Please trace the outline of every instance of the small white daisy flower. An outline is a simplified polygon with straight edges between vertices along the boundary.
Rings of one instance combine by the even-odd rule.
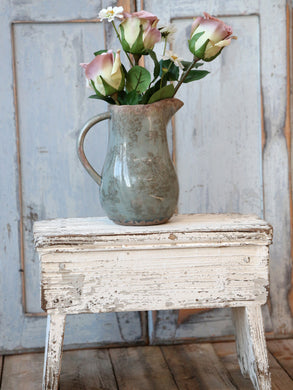
[[[112,6],[111,6],[106,9],[102,9],[99,13],[99,15],[98,15],[101,21],[107,18],[108,22],[112,22],[113,21],[115,17],[121,19],[123,18],[123,14],[122,16],[123,11],[123,7],[121,6],[112,8]]]
[[[162,57],[165,60],[171,60],[174,64],[182,69],[184,69],[184,68],[181,62],[184,59],[177,56],[179,55],[170,50],[166,50],[166,54]]]
[[[172,43],[174,39],[174,35],[177,31],[177,29],[175,25],[171,23],[166,26],[159,28],[160,31],[163,39],[167,38],[167,41],[170,43]]]

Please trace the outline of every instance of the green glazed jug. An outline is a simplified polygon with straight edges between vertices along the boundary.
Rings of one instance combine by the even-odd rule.
[[[170,157],[167,141],[166,129],[168,121],[184,104],[179,100],[171,97],[148,105],[111,105],[109,111],[98,115],[89,120],[81,130],[78,139],[78,155],[81,162],[87,171],[99,186],[101,204],[108,217],[117,224],[128,225],[153,225],[165,223],[171,218],[177,206],[179,190],[177,177],[174,166]],[[84,140],[87,133],[93,125],[106,119],[111,119],[111,124],[109,132],[107,152],[101,175],[97,173],[87,159],[84,152]]]

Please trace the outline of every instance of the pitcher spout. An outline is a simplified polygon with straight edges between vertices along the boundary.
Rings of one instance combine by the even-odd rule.
[[[157,105],[158,109],[162,109],[164,113],[164,117],[166,118],[166,121],[169,121],[171,118],[184,104],[182,101],[176,98],[167,98],[169,99],[164,99],[159,101],[155,103],[153,103],[153,105]]]

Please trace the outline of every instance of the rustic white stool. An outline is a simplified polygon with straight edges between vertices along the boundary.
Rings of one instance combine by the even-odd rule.
[[[272,238],[272,228],[264,221],[252,215],[224,214],[196,214],[192,215],[176,215],[168,224],[145,227],[117,226],[106,218],[61,219],[36,222],[34,226],[35,244],[40,255],[41,267],[42,309],[49,314],[48,319],[43,386],[43,390],[57,390],[60,372],[65,320],[67,314],[199,308],[211,308],[232,307],[239,362],[243,375],[249,375],[256,389],[271,389],[270,378],[261,309],[267,298],[269,249]]]

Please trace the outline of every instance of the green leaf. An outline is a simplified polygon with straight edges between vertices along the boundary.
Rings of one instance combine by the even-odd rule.
[[[172,83],[160,89],[152,95],[148,102],[148,104],[155,103],[153,102],[159,101],[164,99],[173,97],[175,90],[175,89]]]
[[[204,70],[191,70],[186,77],[183,82],[184,83],[188,83],[193,81],[202,79],[203,78],[208,74],[211,72]]]
[[[181,61],[182,64],[184,68],[183,70],[186,71],[192,63],[191,61]],[[203,65],[203,63],[196,62],[192,67],[191,69],[196,68],[197,68]]]
[[[100,50],[96,52],[94,52],[95,57],[96,56],[107,52],[107,50],[103,49],[104,50]]]
[[[152,50],[149,50],[148,53],[152,59],[154,63],[154,80],[159,76],[160,72],[160,65],[157,59],[156,53]]]
[[[140,95],[138,95],[136,91],[132,91],[127,94],[127,100],[126,98],[127,103],[126,104],[130,105],[134,105],[138,104]]]
[[[143,67],[139,66],[133,66],[129,71],[126,76],[126,87],[128,91],[136,91],[140,93],[146,91],[150,84],[151,80],[151,76],[148,70]]]
[[[109,103],[110,104],[115,104],[115,102],[112,98],[101,95],[93,95],[89,96],[89,98],[94,99],[104,100],[105,101]]]
[[[178,67],[170,60],[160,60],[159,65],[160,63],[160,76],[165,78],[168,81],[174,81],[178,80],[179,76],[179,67]]]

